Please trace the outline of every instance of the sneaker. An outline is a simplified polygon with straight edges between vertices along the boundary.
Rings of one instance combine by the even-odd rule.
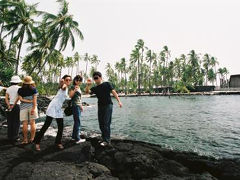
[[[99,140],[98,142],[100,145],[103,141],[104,140]]]
[[[103,142],[99,144],[104,147],[108,145],[108,143],[107,142]]]
[[[82,143],[86,141],[86,139],[81,139],[77,141],[76,140],[76,144],[78,144]]]

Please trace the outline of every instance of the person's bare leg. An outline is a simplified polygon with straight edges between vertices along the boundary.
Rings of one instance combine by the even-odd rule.
[[[32,143],[35,137],[36,131],[36,126],[35,121],[33,118],[31,121],[30,119],[31,131],[31,138],[30,140]]]
[[[28,132],[28,121],[26,120],[24,121],[23,122],[23,142],[21,143],[25,144],[28,143],[28,136],[27,138]]]

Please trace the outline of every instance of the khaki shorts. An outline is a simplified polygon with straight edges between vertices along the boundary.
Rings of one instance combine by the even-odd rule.
[[[37,107],[35,110],[33,115],[31,115],[31,109],[33,108],[29,108],[21,110],[20,111],[20,121],[27,121],[25,120],[29,121],[27,120],[37,119],[38,117],[38,112]]]

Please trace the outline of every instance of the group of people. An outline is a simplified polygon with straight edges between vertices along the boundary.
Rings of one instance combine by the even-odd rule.
[[[22,82],[19,76],[13,76],[11,79],[11,85],[6,91],[5,101],[7,105],[8,139],[15,142],[20,140],[19,135],[20,122],[22,122],[22,128],[23,137],[22,144],[33,143],[36,151],[40,151],[40,143],[42,138],[54,119],[56,119],[58,127],[57,135],[55,141],[56,148],[63,149],[65,148],[62,144],[62,139],[64,124],[64,114],[62,108],[64,102],[69,96],[71,99],[71,104],[74,123],[72,135],[72,140],[78,145],[86,140],[80,138],[80,129],[81,123],[80,119],[83,108],[81,100],[82,98],[82,93],[80,87],[83,80],[82,76],[78,75],[73,78],[73,83],[70,75],[64,75],[60,81],[59,88],[57,93],[48,106],[46,113],[46,119],[44,124],[38,133],[36,133],[36,128],[35,121],[38,117],[37,98],[38,93],[34,82],[30,76],[25,76]],[[98,99],[98,119],[102,137],[102,140],[99,142],[101,146],[106,146],[110,144],[111,139],[110,137],[111,131],[110,124],[111,126],[112,117],[113,103],[111,99],[111,92],[117,100],[120,107],[123,107],[117,93],[109,82],[103,82],[101,72],[93,72],[94,87],[91,79],[87,79],[86,92],[88,94],[95,94]],[[28,139],[28,123],[30,123],[31,127],[30,139]],[[22,86],[19,86],[21,82]]]
[[[24,77],[23,81],[21,80],[19,76],[13,76],[10,81],[11,85],[10,87],[6,89],[5,101],[7,105],[7,109],[6,114],[7,114],[8,134],[8,138],[12,141],[17,141],[20,139],[19,136],[19,131],[20,123],[21,121],[23,126],[22,130],[23,134],[23,139],[22,144],[26,144],[33,141],[35,137],[36,131],[35,119],[39,118],[38,117],[37,102],[37,91],[35,85],[35,83],[30,76],[28,76]],[[30,123],[31,127],[31,133],[30,140],[28,140],[28,123]],[[22,86],[19,85],[22,83]]]

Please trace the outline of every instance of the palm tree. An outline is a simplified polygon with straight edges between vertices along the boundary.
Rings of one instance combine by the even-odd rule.
[[[58,3],[59,1],[61,5],[60,12],[56,15],[54,15],[49,13],[45,13],[43,19],[43,23],[46,24],[47,29],[47,33],[50,43],[50,48],[51,50],[49,54],[51,54],[54,49],[55,49],[58,42],[59,42],[59,52],[64,51],[69,41],[71,42],[72,49],[76,48],[75,47],[75,42],[74,33],[76,33],[78,38],[82,39],[83,41],[83,36],[81,31],[78,28],[78,22],[74,21],[72,15],[68,14],[69,9],[68,8],[68,3],[64,0],[58,0]],[[49,58],[49,56],[48,56],[40,69],[38,73],[40,72],[47,62]]]
[[[90,73],[91,78],[92,77],[94,72],[96,71],[95,67],[93,66],[91,66]]]
[[[137,47],[141,53],[140,62],[140,66],[138,74],[139,72],[139,91],[141,86],[142,80],[142,73],[143,69],[142,70],[143,66],[144,61],[143,63],[144,57],[144,50],[146,47],[144,46],[145,44],[143,40],[141,39],[140,38],[137,42],[137,44],[135,45],[136,49]]]
[[[159,64],[159,69],[161,74],[161,78],[162,82],[161,85],[166,86],[166,71],[167,67],[166,58],[166,54],[164,50],[162,50],[159,55],[159,61],[160,59]]]
[[[68,69],[68,74],[70,74],[70,70],[72,67],[74,62],[72,57],[67,57],[66,60],[65,58],[66,66]],[[72,74],[71,75],[72,77]]]
[[[208,75],[208,80],[213,83],[211,84],[214,85],[214,81],[216,80],[216,73],[215,73],[213,68],[211,68],[210,70],[209,68]]]
[[[113,73],[113,70],[110,63],[107,63],[105,70],[106,68],[106,74],[108,78],[109,79],[110,79]]]
[[[225,67],[224,66],[223,70],[225,78],[227,81],[227,76],[229,73],[228,69]]]
[[[88,63],[90,59],[89,55],[87,54],[89,53],[85,53],[83,59],[86,63],[85,74],[84,73],[85,79],[85,81],[88,77]]]
[[[99,66],[100,61],[101,60],[99,60],[97,55],[93,55],[91,59],[90,57],[91,63],[91,64],[95,65],[94,68],[97,69],[98,64]]]
[[[204,79],[204,75],[201,70],[199,57],[194,50],[191,50],[189,54],[188,55],[189,60],[188,61],[188,67],[186,68],[187,74],[186,72],[187,76],[187,79],[189,79],[191,83],[192,82],[194,86],[201,85],[203,84]]]
[[[226,86],[227,80],[227,75],[229,72],[225,66],[224,68],[220,68],[218,69],[218,73],[220,76],[220,85],[222,88],[225,84]]]
[[[205,54],[203,58],[203,66],[205,70],[205,74],[206,78],[205,80],[206,80],[205,84],[207,85],[208,79],[208,73],[210,66],[211,62],[210,58],[211,59],[210,55],[209,54]]]
[[[170,54],[170,50],[169,52],[168,46],[164,46],[163,48],[163,52],[165,55],[165,64],[166,62],[165,67],[168,67],[168,61],[171,55]]]
[[[120,62],[121,66],[121,69],[124,74],[124,86],[125,96],[127,93],[127,71],[128,73],[127,68],[126,60],[123,56],[123,58],[121,58],[121,64]]]
[[[14,58],[16,54],[15,47],[13,50],[12,48],[10,52],[11,56],[9,58],[7,55],[7,51],[5,43],[1,38],[0,40],[0,62],[1,62],[7,67],[12,67],[10,68],[14,67],[15,62],[16,64],[16,59]]]
[[[74,55],[74,60],[76,64],[76,74],[79,74],[80,72],[80,60],[81,58],[78,52],[77,51]]]
[[[217,74],[217,66],[219,63],[215,57],[211,57],[210,64],[214,70],[214,73]],[[216,78],[218,77],[215,77],[216,87],[217,85],[217,79]]]
[[[35,59],[34,63],[30,64],[32,65],[32,69],[29,73],[30,76],[37,68],[39,72],[39,70],[42,66],[44,62],[44,59],[49,55],[50,57],[53,52],[58,50],[51,50],[50,46],[51,44],[46,31],[46,24],[42,24],[38,27],[40,34],[40,35],[36,37],[36,38],[33,43],[29,49],[32,50],[32,53],[30,53],[33,57],[31,58]],[[33,56],[37,55],[36,56],[36,57]],[[38,53],[33,53],[36,52]]]
[[[121,63],[117,62],[115,64],[115,69],[117,72],[118,73],[118,77],[120,77],[119,74],[121,73],[120,64]]]
[[[223,85],[224,79],[224,72],[223,68],[219,68],[217,73],[221,76],[219,77],[220,87],[224,86]]]
[[[152,69],[152,62],[154,58],[154,57],[156,54],[150,50],[148,50],[146,54],[147,63],[148,61],[149,63],[149,73],[148,77],[149,89],[150,94],[151,92],[151,86],[152,88],[151,83]]]
[[[58,67],[56,68],[59,68],[59,76],[57,81],[61,81],[60,80],[62,76],[62,69],[66,67],[65,61],[63,55],[59,55],[58,59],[57,63],[58,61]]]
[[[25,36],[27,36],[27,42],[33,42],[34,36],[35,35],[39,34],[38,29],[34,26],[36,22],[34,21],[33,17],[40,14],[40,12],[36,10],[37,4],[31,5],[27,5],[24,0],[16,2],[12,1],[7,1],[4,5],[15,8],[14,13],[11,12],[11,15],[15,15],[13,19],[15,20],[13,22],[9,22],[5,27],[7,29],[11,29],[9,33],[7,34],[11,34],[13,35],[17,30],[17,34],[16,36],[10,38],[12,39],[10,43],[12,43],[12,41],[19,41],[19,47],[17,57],[17,61],[16,65],[15,74],[18,74],[18,68],[20,59],[20,55],[23,42]]]
[[[135,47],[135,49],[133,49],[131,54],[130,56],[130,60],[133,65],[135,65],[136,61],[137,63],[137,74],[138,84],[137,82],[138,86],[138,94],[142,93],[140,91],[140,55],[141,57],[140,51],[138,47]]]
[[[1,27],[0,32],[0,39],[2,39],[2,34],[4,30],[4,26],[6,21],[6,16],[7,18],[9,11],[8,6],[7,2],[8,4],[8,0],[2,0],[0,3],[0,23]]]
[[[112,67],[110,63],[107,63],[105,70],[106,68],[106,76],[108,77],[108,81],[110,81],[117,89],[116,83],[117,85],[117,76]]]

